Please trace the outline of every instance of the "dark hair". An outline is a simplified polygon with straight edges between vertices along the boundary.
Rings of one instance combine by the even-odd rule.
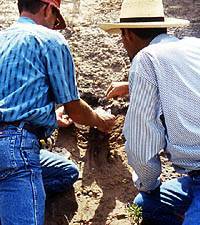
[[[42,6],[46,5],[46,3],[44,3],[39,0],[18,0],[18,9],[20,14],[23,12],[21,11],[25,11],[24,10],[32,13],[35,14],[39,11]]]
[[[159,35],[159,34],[166,33],[167,33],[167,28],[131,28],[133,29],[128,28],[128,31],[133,33],[142,39],[152,39]],[[122,36],[124,33],[124,29],[122,29]]]

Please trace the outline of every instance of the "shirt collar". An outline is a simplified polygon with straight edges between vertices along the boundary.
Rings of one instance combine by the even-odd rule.
[[[148,45],[160,43],[163,42],[170,42],[179,40],[179,39],[172,35],[166,34],[161,34],[157,36],[150,42],[150,44]]]
[[[26,23],[27,25],[27,23],[31,24],[35,24],[37,23],[33,20],[27,17],[22,16],[18,18],[20,19],[17,20],[18,23]]]

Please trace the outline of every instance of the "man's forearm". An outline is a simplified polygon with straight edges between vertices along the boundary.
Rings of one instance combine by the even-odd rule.
[[[73,121],[77,123],[92,126],[97,126],[98,122],[99,119],[97,114],[84,100],[80,99],[80,100],[73,101],[64,105],[65,109],[65,110],[68,114],[70,118],[72,118]]]
[[[74,122],[85,125],[88,125],[92,127],[96,127],[100,130],[104,132],[107,132],[111,130],[115,123],[115,116],[108,114],[98,112],[98,113],[91,108],[86,102],[81,99],[80,100],[76,100],[63,105],[65,106],[64,107],[69,116]]]
[[[128,148],[128,144],[126,142],[126,150],[129,164],[131,165],[134,170],[133,175],[132,173],[132,178],[135,185],[139,191],[143,191],[146,192],[151,191],[158,187],[160,183],[160,182],[161,164],[160,159],[157,155],[152,158],[145,163],[146,162],[141,162],[138,158],[134,153],[134,151],[133,151]]]

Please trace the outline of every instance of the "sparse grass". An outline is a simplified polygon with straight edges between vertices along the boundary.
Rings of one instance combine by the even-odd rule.
[[[140,224],[142,220],[142,208],[133,203],[129,204],[131,203],[128,204],[126,209],[127,209],[128,218],[130,219],[131,223],[131,224],[136,225],[140,225]]]

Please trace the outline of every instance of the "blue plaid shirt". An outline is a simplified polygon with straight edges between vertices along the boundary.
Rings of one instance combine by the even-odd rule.
[[[0,122],[26,121],[37,127],[43,127],[45,130],[45,135],[49,136],[53,130],[57,127],[55,112],[55,103],[61,104],[64,103],[79,99],[79,94],[77,88],[75,77],[74,63],[67,43],[63,36],[59,33],[37,24],[29,18],[24,17],[20,17],[18,21],[9,28],[0,32],[0,76],[1,80],[0,85]]]

